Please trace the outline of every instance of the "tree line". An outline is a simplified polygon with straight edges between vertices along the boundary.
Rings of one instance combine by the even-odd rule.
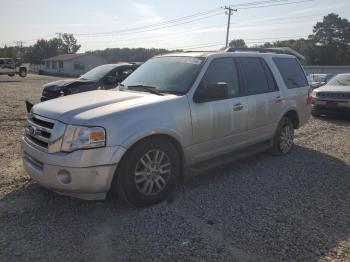
[[[288,47],[292,48],[305,56],[304,64],[313,65],[350,65],[350,22],[346,19],[341,18],[338,14],[331,13],[324,17],[322,22],[319,22],[314,26],[312,34],[309,35],[307,39],[302,38],[271,42],[267,42],[261,45],[257,45],[253,47],[265,48],[278,47]],[[236,39],[229,43],[230,47],[247,47],[245,41],[242,39]]]
[[[317,65],[350,65],[350,22],[336,14],[332,13],[324,17],[322,22],[317,22],[308,38],[293,39],[280,41],[268,42],[253,47],[289,47],[294,49],[306,57],[304,64]],[[77,39],[71,34],[62,34],[57,37],[47,40],[41,39],[31,46],[25,47],[16,47],[12,46],[8,47],[0,48],[0,57],[16,57],[20,54],[23,61],[38,64],[44,59],[61,54],[74,53],[78,52],[81,46],[77,43]],[[183,50],[170,50],[159,48],[107,48],[103,50],[88,51],[92,53],[100,55],[106,59],[109,63],[123,61],[137,62],[136,61],[142,62],[156,55]],[[237,39],[230,42],[230,47],[248,47],[243,39]]]

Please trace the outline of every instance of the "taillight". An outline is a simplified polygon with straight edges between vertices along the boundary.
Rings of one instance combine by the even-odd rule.
[[[307,100],[307,104],[312,104],[312,89],[309,89],[308,91]]]

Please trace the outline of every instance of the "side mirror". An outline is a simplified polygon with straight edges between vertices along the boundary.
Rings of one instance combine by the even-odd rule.
[[[227,83],[223,82],[219,82],[217,83],[209,84],[205,86],[201,85],[197,90],[194,96],[194,102],[198,103],[211,101],[224,99],[228,98],[228,87]]]
[[[117,80],[117,77],[115,76],[107,76],[105,80],[105,84],[110,84],[108,85],[116,84]]]

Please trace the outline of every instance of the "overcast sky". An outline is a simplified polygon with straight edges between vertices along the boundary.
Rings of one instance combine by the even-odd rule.
[[[25,45],[33,44],[39,38],[48,39],[58,33],[74,33],[82,46],[81,51],[118,47],[131,47],[182,48],[189,49],[210,47],[210,49],[223,46],[225,41],[227,17],[224,10],[216,9],[226,5],[237,5],[238,11],[233,14],[231,21],[230,39],[242,38],[250,45],[256,44],[270,40],[306,37],[310,34],[315,23],[322,20],[323,16],[333,12],[350,20],[350,0],[317,0],[306,2],[302,0],[265,0],[266,3],[256,6],[243,4],[255,2],[263,2],[264,0],[224,0],[220,1],[210,0],[162,0],[132,0],[128,1],[116,0],[102,0],[98,1],[82,0],[61,0],[57,1],[37,0],[0,0],[0,46],[7,44],[13,45],[13,41],[23,41]],[[209,11],[205,15],[193,17],[189,19],[180,20],[176,23],[167,23],[160,26],[135,30],[134,28],[156,24],[206,11]],[[77,35],[79,34],[94,34],[96,35]],[[271,5],[281,4],[275,7]]]

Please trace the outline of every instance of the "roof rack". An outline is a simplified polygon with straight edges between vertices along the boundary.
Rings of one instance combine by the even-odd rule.
[[[216,50],[217,51],[213,50],[185,50],[182,52],[187,53],[195,52],[193,53],[197,52],[198,53],[199,52],[204,53],[219,52]]]
[[[225,52],[251,52],[268,53],[287,54],[292,55],[296,57],[300,60],[302,61],[306,58],[305,57],[293,49],[288,47],[267,48],[236,48],[230,47],[225,50]]]

